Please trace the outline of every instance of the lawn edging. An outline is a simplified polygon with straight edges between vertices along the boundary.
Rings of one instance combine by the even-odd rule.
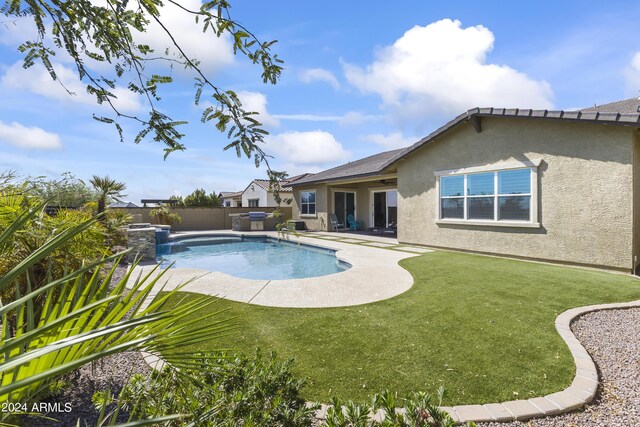
[[[573,333],[570,326],[573,320],[582,315],[593,311],[633,308],[640,307],[640,301],[585,306],[569,309],[559,315],[554,322],[557,331],[568,347],[573,357],[576,367],[576,373],[572,384],[564,390],[541,397],[480,405],[465,405],[449,407],[441,407],[457,422],[496,422],[519,421],[569,412],[582,407],[591,402],[596,395],[599,382],[598,374],[594,361],[586,350]]]

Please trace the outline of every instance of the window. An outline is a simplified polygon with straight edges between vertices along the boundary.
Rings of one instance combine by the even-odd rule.
[[[230,201],[226,201],[225,203],[225,207],[231,207],[231,203]]]
[[[301,199],[300,208],[301,215],[316,215],[316,194],[315,190],[311,191],[301,191],[300,196]]]
[[[487,172],[463,173],[459,172],[447,173],[436,173],[440,175],[439,184],[440,191],[439,206],[441,220],[472,222],[508,222],[537,223],[537,213],[533,211],[533,196],[532,181],[535,183],[536,169],[531,167],[521,167]]]
[[[259,199],[248,199],[248,207],[259,207]]]

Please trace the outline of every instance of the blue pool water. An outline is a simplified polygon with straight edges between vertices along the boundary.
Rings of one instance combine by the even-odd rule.
[[[157,244],[157,260],[167,266],[173,262],[175,268],[190,268],[221,272],[241,278],[273,280],[314,277],[336,273],[349,269],[350,265],[337,259],[334,252],[330,250],[280,241],[268,238],[251,238],[235,236],[222,236],[185,239],[165,244]]]

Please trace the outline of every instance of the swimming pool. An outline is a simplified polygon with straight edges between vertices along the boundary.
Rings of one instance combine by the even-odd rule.
[[[350,265],[336,258],[335,251],[307,245],[301,245],[266,237],[225,236],[182,239],[165,244],[156,245],[157,261],[167,267],[173,262],[175,268],[190,268],[221,272],[241,278],[252,279],[277,280],[316,277],[340,272],[349,269]]]

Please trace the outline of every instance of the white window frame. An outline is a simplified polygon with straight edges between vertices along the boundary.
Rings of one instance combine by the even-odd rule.
[[[260,199],[258,198],[251,198],[246,200],[248,205],[247,207],[253,208],[254,207],[260,207]],[[254,206],[252,206],[252,202],[256,202],[257,204]]]
[[[437,210],[437,224],[510,227],[535,228],[540,228],[538,216],[538,168],[542,160],[507,163],[500,165],[474,167],[437,171],[433,173],[436,178]],[[498,172],[514,169],[530,169],[530,193],[522,194],[498,194]],[[498,220],[499,197],[509,197],[530,196],[530,220]],[[478,197],[494,197],[494,219],[490,220],[474,219],[468,219],[467,199]],[[467,195],[467,176],[478,173],[494,173],[494,195]],[[464,175],[463,196],[441,196],[441,177],[456,176]],[[463,219],[448,219],[442,218],[442,209],[441,200],[448,198],[463,198]]]
[[[374,194],[384,192],[386,193],[395,191],[397,195],[399,194],[396,187],[392,188],[386,187],[377,187],[369,189],[370,210],[369,221],[370,227],[372,227],[375,221],[374,202]],[[389,227],[388,214],[388,209],[389,207],[386,200],[385,204],[386,226]],[[389,196],[385,196],[386,199]],[[398,196],[397,200],[400,198]]]
[[[301,190],[300,193],[300,217],[314,218],[317,217],[317,193],[315,189],[311,189],[313,190]],[[312,203],[314,207],[314,213],[312,214],[306,213],[308,214],[303,214],[302,211],[303,202],[302,201],[302,197],[303,193],[313,193],[314,195],[314,202]],[[306,203],[307,206],[311,205],[311,203]],[[307,213],[309,211],[308,207],[307,209]]]

